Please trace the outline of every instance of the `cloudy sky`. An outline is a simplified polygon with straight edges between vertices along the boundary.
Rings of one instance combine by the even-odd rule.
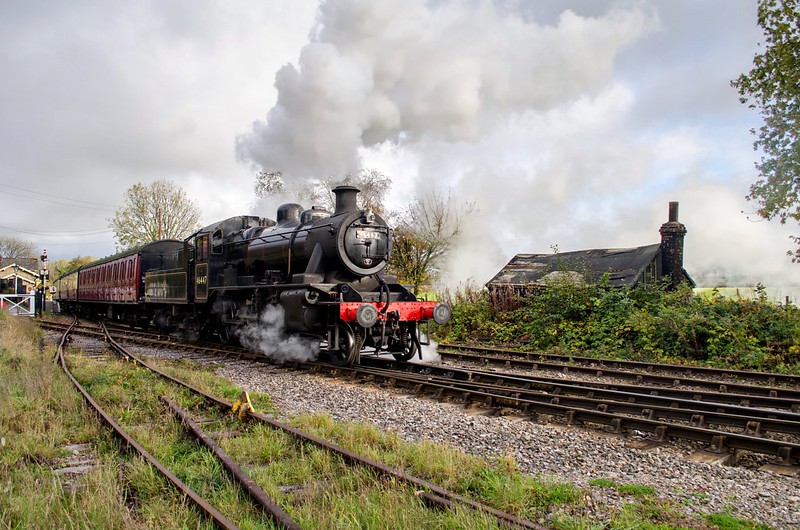
[[[130,185],[168,178],[183,188],[200,206],[204,224],[243,213],[275,214],[252,195],[257,170],[281,170],[292,183],[366,167],[377,169],[394,179],[389,205],[399,207],[427,187],[450,192],[456,203],[475,203],[448,277],[450,284],[487,281],[514,254],[644,245],[659,242],[658,227],[666,220],[669,201],[680,201],[680,219],[687,227],[685,267],[700,283],[760,281],[771,286],[800,284],[800,269],[786,256],[798,227],[757,220],[744,197],[756,177],[750,129],[759,125],[759,115],[741,104],[729,81],[749,70],[763,36],[755,21],[756,0],[643,0],[431,1],[330,0],[326,2],[223,0],[29,2],[13,0],[0,3],[0,97],[4,103],[0,128],[0,235],[20,237],[46,248],[51,258],[111,255],[115,244],[107,223]]]

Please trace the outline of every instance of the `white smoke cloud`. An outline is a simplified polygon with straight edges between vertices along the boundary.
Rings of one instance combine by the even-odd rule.
[[[259,318],[259,323],[247,326],[238,332],[238,337],[245,347],[254,349],[262,353],[269,358],[278,361],[309,361],[315,359],[319,350],[319,342],[298,335],[286,333],[284,323],[284,309],[280,306],[268,306]]]
[[[654,16],[637,7],[611,11],[600,17],[582,17],[564,10],[555,26],[540,25],[494,3],[454,1],[433,4],[422,0],[404,2],[401,9],[393,0],[330,0],[322,4],[310,42],[302,49],[298,63],[284,65],[275,76],[278,99],[264,121],[255,121],[250,132],[236,139],[239,157],[267,170],[281,170],[289,179],[343,174],[360,166],[359,149],[375,147],[385,142],[408,145],[435,140],[451,142],[475,142],[510,115],[533,109],[545,111],[587,95],[601,93],[612,78],[615,56],[624,48],[658,24]]]
[[[441,361],[441,357],[438,352],[438,342],[431,340],[428,345],[422,344],[422,357],[420,360],[418,352],[409,361],[409,362],[426,364],[437,363]],[[422,342],[425,338],[423,335]]]
[[[743,108],[729,82],[749,67],[756,42],[729,39],[731,28],[754,23],[755,9],[750,7],[752,17],[710,16],[722,6],[642,1],[570,3],[589,16],[566,10],[545,20],[540,16],[548,10],[523,2],[409,0],[400,10],[393,1],[329,0],[321,4],[314,29],[296,64],[286,64],[276,75],[277,100],[265,118],[236,140],[239,158],[268,170],[282,170],[289,180],[340,174],[365,166],[378,168],[395,179],[391,199],[406,205],[424,185],[453,190],[452,199],[460,204],[475,203],[442,276],[448,287],[484,284],[516,253],[636,246],[657,243],[669,200],[681,202],[681,220],[687,227],[685,267],[701,284],[720,276],[736,280],[800,283],[795,267],[785,255],[796,227],[750,222],[740,211],[753,207],[743,200],[754,179],[751,129],[759,116]]]

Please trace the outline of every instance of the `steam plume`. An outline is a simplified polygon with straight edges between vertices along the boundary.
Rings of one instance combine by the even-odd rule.
[[[752,161],[719,161],[716,154],[731,150],[732,137],[712,138],[700,123],[673,123],[677,108],[713,99],[719,117],[731,111],[724,105],[729,80],[742,70],[694,70],[684,77],[713,75],[719,78],[704,100],[691,91],[678,98],[669,86],[683,67],[645,43],[631,53],[653,56],[646,71],[633,71],[618,59],[624,51],[662,27],[656,4],[668,27],[682,7],[653,2],[597,2],[596,12],[618,4],[599,16],[582,16],[566,9],[549,24],[536,19],[532,2],[503,1],[409,0],[400,4],[389,0],[325,0],[318,12],[315,26],[296,63],[283,66],[274,77],[279,98],[266,116],[236,140],[239,158],[267,170],[281,170],[288,181],[343,173],[386,162],[398,153],[403,162],[389,172],[404,203],[421,183],[457,188],[454,200],[476,203],[476,211],[467,218],[443,276],[455,287],[466,281],[482,285],[517,252],[548,252],[553,244],[564,250],[634,246],[656,243],[666,201],[680,200],[690,234],[687,239],[686,266],[697,280],[723,262],[761,279],[785,277],[792,266],[787,260],[741,261],[741,254],[766,255],[787,242],[785,231],[750,226],[737,212],[748,207],[742,197],[752,179]],[[708,196],[713,196],[718,215],[708,216]],[[751,139],[745,135],[741,152],[748,152]],[[731,231],[731,244],[718,236]]]
[[[556,26],[543,26],[493,2],[432,2],[412,0],[400,4],[390,0],[329,0],[321,5],[309,43],[302,49],[298,64],[286,64],[274,77],[279,99],[263,121],[254,122],[250,132],[236,139],[239,157],[267,170],[281,170],[288,179],[341,174],[360,168],[359,150],[383,144],[412,145],[424,141],[473,142],[510,114],[532,110],[543,111],[583,96],[600,93],[611,80],[615,55],[653,25],[651,20],[642,10],[612,11],[600,18],[581,17],[570,11],[563,11]]]
[[[438,343],[430,339],[430,345],[422,345],[421,352],[422,350],[422,359],[419,358],[418,354],[416,354],[409,360],[410,362],[427,364],[432,363],[437,363],[441,361],[441,357],[438,352]]]
[[[280,306],[268,306],[260,317],[258,325],[250,325],[242,329],[239,333],[239,339],[245,347],[255,349],[272,359],[278,361],[309,361],[315,358],[319,349],[319,342],[308,339],[298,335],[286,334],[284,330],[284,309]]]

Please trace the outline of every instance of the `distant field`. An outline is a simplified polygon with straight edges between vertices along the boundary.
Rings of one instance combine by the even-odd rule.
[[[732,298],[741,297],[739,298],[753,299],[757,297],[755,286],[744,286],[742,287],[698,287],[694,289],[695,293],[702,296],[711,296],[715,289],[720,295]],[[792,304],[798,304],[800,301],[800,286],[780,286],[778,287],[766,287],[765,291],[768,298],[778,302],[785,302],[787,296]]]

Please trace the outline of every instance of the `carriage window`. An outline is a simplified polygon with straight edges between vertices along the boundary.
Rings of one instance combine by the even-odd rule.
[[[212,253],[217,254],[222,254],[222,247],[223,235],[222,230],[217,229],[212,236]]]
[[[201,260],[207,260],[209,252],[208,245],[208,234],[195,238],[196,259]]]

